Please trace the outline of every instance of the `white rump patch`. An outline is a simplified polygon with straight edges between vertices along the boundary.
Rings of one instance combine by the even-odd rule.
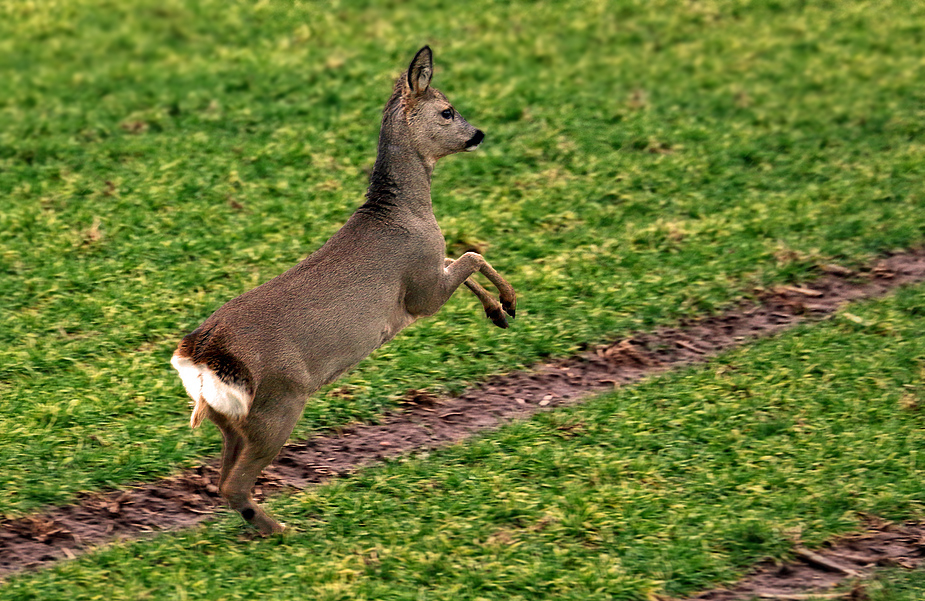
[[[236,418],[246,417],[253,397],[242,387],[226,384],[211,370],[205,365],[193,363],[189,358],[179,356],[175,353],[171,360],[171,365],[178,371],[182,382],[188,394],[195,403],[204,400],[212,409],[229,417]]]

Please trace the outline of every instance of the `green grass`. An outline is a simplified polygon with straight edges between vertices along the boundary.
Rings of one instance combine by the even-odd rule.
[[[925,591],[925,570],[918,569],[913,571],[896,568],[892,568],[882,572],[870,582],[865,585],[864,589],[868,596],[870,601],[918,601],[922,596],[922,591]]]
[[[682,596],[736,579],[760,558],[786,558],[796,539],[809,546],[858,527],[859,512],[896,520],[925,518],[925,465],[917,458],[925,449],[925,284],[881,301],[850,306],[850,313],[724,354],[709,364],[661,376],[573,407],[550,412],[452,447],[398,459],[296,495],[275,497],[268,505],[294,529],[285,536],[254,541],[242,535],[240,518],[226,514],[218,522],[147,541],[116,544],[42,572],[13,577],[0,592],[0,599],[163,599],[546,599],[651,599],[654,594]],[[892,586],[899,592],[916,581],[904,576]]]
[[[360,203],[390,83],[423,42],[435,47],[436,83],[488,138],[479,153],[442,161],[435,174],[434,203],[452,255],[476,246],[520,290],[518,321],[507,332],[492,328],[471,296],[461,292],[436,317],[415,325],[340,382],[346,393],[312,399],[295,436],[358,420],[374,420],[410,387],[454,392],[474,381],[625,331],[715,311],[759,285],[804,278],[819,261],[858,265],[883,252],[925,240],[922,57],[925,9],[917,2],[686,2],[478,3],[461,19],[455,4],[342,2],[333,7],[272,2],[63,0],[38,3],[12,0],[0,6],[0,351],[0,514],[14,516],[91,491],[164,476],[219,450],[214,428],[188,431],[186,397],[167,361],[177,340],[222,303],[281,272],[324,242]]]

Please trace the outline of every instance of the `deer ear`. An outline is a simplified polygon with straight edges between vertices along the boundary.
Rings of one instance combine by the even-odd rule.
[[[425,46],[417,52],[408,69],[407,74],[409,88],[414,95],[420,95],[427,91],[429,87],[433,72],[433,55],[429,46]]]

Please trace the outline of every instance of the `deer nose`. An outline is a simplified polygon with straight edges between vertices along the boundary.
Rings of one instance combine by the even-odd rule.
[[[473,151],[480,145],[484,138],[484,133],[480,130],[476,130],[476,132],[470,140],[466,143],[465,147],[467,151]]]

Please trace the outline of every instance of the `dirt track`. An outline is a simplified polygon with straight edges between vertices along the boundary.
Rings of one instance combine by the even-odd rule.
[[[833,265],[821,267],[822,276],[804,286],[782,286],[763,294],[759,303],[744,304],[724,314],[618,340],[564,360],[537,366],[534,370],[495,377],[455,398],[437,398],[424,392],[408,391],[405,410],[386,416],[379,425],[364,425],[286,446],[258,484],[258,494],[265,495],[286,487],[303,488],[390,456],[451,443],[475,433],[553,407],[578,402],[584,398],[683,365],[705,361],[712,356],[754,338],[778,332],[804,320],[825,317],[845,302],[882,295],[901,285],[925,280],[925,250],[890,256],[863,273],[854,273]],[[125,490],[89,496],[72,505],[50,508],[42,513],[0,523],[0,577],[23,569],[39,567],[118,537],[139,537],[152,532],[181,529],[208,519],[219,505],[216,460],[177,476]],[[695,599],[722,601],[751,598],[746,596],[721,596],[727,593],[709,592]],[[922,549],[922,528],[917,531],[919,554]]]
[[[704,592],[685,601],[745,601],[755,599],[776,599],[781,601],[805,599],[810,590],[821,596],[816,599],[837,598],[847,601],[867,599],[862,581],[879,566],[899,566],[907,568],[920,568],[925,562],[925,524],[890,524],[870,517],[864,531],[837,538],[823,548],[811,551],[797,546],[795,560],[781,564],[765,563],[755,567],[750,574],[733,586]],[[841,594],[827,592],[839,585],[843,585],[849,580],[854,584]]]

